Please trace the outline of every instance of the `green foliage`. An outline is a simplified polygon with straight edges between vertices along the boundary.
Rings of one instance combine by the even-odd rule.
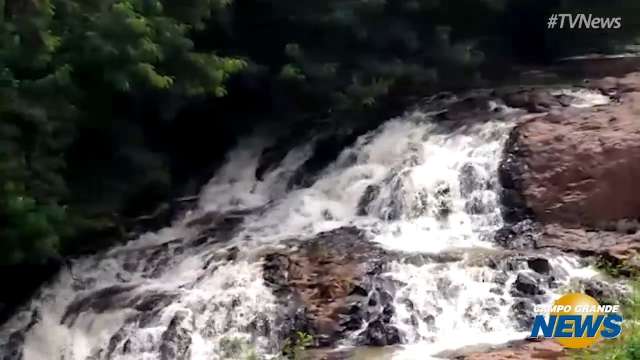
[[[64,230],[65,209],[55,204],[38,204],[36,200],[26,195],[24,191],[15,184],[11,183],[5,183],[1,193],[3,197],[0,201],[0,239],[0,263],[11,264],[28,262],[35,263],[45,260],[55,255],[60,242],[59,236]]]
[[[286,25],[293,30],[285,35],[283,50],[286,63],[278,64],[282,91],[298,105],[294,110],[306,117],[310,114],[321,114],[328,111],[336,118],[340,113],[350,114],[375,107],[380,100],[396,92],[411,92],[421,87],[424,92],[438,83],[468,77],[459,75],[473,70],[482,61],[482,55],[474,42],[463,37],[454,40],[450,26],[437,26],[436,18],[443,5],[436,1],[330,1],[314,2],[270,1],[271,13],[259,15],[259,23],[287,20]],[[487,15],[491,14],[492,9],[486,8]],[[439,68],[447,71],[438,72]]]
[[[255,346],[250,343],[247,339],[240,337],[226,337],[220,340],[218,352],[221,359],[257,360],[262,358],[257,353]],[[305,350],[309,347],[313,345],[313,337],[307,333],[298,331],[294,336],[287,338],[282,350],[282,356],[278,356],[274,359],[302,360],[306,359]]]
[[[294,336],[286,339],[283,349],[283,353],[286,359],[293,360],[303,360],[307,358],[305,355],[305,350],[309,347],[313,345],[313,337],[305,332],[297,331]]]
[[[599,270],[605,274],[615,278],[622,277],[629,277],[634,278],[638,276],[638,269],[634,266],[624,263],[617,263],[615,264],[608,260],[603,258],[599,258],[596,264]]]
[[[636,284],[633,292],[627,302],[621,304],[624,318],[623,328],[621,336],[614,340],[605,340],[591,348],[582,351],[578,351],[573,354],[573,358],[580,360],[619,360],[640,359],[640,287]]]
[[[77,137],[78,130],[86,126],[108,129],[115,124],[112,99],[146,91],[166,92],[178,94],[224,96],[226,92],[224,85],[230,75],[244,69],[246,62],[238,58],[219,56],[212,52],[197,52],[189,36],[191,31],[229,4],[226,0],[192,1],[188,3],[154,0],[115,0],[99,1],[59,0],[37,1],[7,0],[2,4],[0,31],[0,183],[0,247],[3,251],[0,264],[40,261],[57,254],[62,238],[69,235],[60,225],[68,221],[65,208],[71,197],[64,176],[67,150]]]

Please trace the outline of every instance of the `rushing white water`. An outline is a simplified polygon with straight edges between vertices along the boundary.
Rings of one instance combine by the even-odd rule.
[[[287,184],[297,168],[313,153],[313,143],[293,149],[261,182],[254,177],[261,152],[270,144],[258,137],[248,139],[228,155],[228,162],[202,191],[198,208],[162,231],[143,235],[137,240],[98,255],[76,260],[71,271],[63,271],[52,285],[45,287],[27,308],[1,329],[0,352],[7,359],[44,360],[235,359],[252,347],[261,355],[274,354],[282,345],[274,333],[279,304],[262,280],[261,253],[282,246],[282,239],[302,238],[350,224],[365,230],[379,246],[406,253],[453,254],[453,260],[418,263],[395,261],[384,276],[398,284],[393,322],[401,331],[405,348],[393,356],[405,359],[423,359],[444,350],[485,342],[498,343],[523,336],[511,316],[515,298],[509,293],[519,271],[528,271],[521,264],[512,268],[492,267],[481,260],[507,253],[492,242],[493,235],[503,224],[500,210],[497,168],[508,133],[517,114],[502,105],[494,119],[457,124],[433,122],[429,113],[415,111],[387,122],[378,129],[359,138],[353,146],[344,150],[336,161],[320,173],[311,187],[290,190]],[[197,235],[186,223],[209,212],[245,212],[243,226],[229,239],[218,241],[224,234],[211,234],[215,241],[198,244]],[[594,273],[562,257],[553,264],[569,276],[593,277]],[[368,202],[362,203],[363,193],[372,193]]]

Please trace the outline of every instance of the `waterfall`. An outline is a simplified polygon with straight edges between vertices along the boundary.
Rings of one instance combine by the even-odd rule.
[[[417,109],[390,120],[344,149],[335,161],[317,174],[309,187],[291,186],[291,179],[314,152],[314,141],[295,147],[259,181],[255,175],[262,151],[273,143],[258,135],[244,140],[228,156],[228,160],[201,192],[198,206],[166,228],[104,252],[74,260],[70,269],[64,269],[51,284],[46,286],[0,330],[0,359],[48,360],[237,359],[240,353],[254,352],[258,358],[266,358],[280,351],[283,341],[276,336],[280,303],[263,281],[263,254],[288,247],[284,240],[309,238],[320,232],[351,225],[363,230],[371,243],[401,255],[390,263],[382,276],[395,284],[393,324],[401,333],[401,345],[392,356],[404,359],[424,359],[443,351],[481,343],[499,343],[527,336],[513,314],[522,306],[522,297],[513,290],[519,277],[535,272],[526,262],[532,259],[500,247],[493,241],[495,232],[503,226],[497,170],[508,134],[521,112],[492,101],[489,119],[463,121],[435,121],[439,112]],[[576,258],[564,255],[551,256],[553,278],[544,284],[545,295],[533,294],[536,302],[549,302],[573,277],[595,277],[596,273]],[[359,331],[354,331],[340,346],[354,346]],[[195,230],[194,221],[205,225],[206,234]]]

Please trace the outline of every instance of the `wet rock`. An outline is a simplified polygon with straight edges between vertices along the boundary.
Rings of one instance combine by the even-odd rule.
[[[102,313],[111,309],[118,308],[121,302],[125,302],[129,292],[133,290],[136,287],[132,285],[114,285],[93,292],[85,296],[74,299],[67,307],[61,321],[62,324],[72,325],[78,317],[80,313],[87,311],[92,311],[98,313]]]
[[[288,295],[292,292],[289,286],[288,273],[289,269],[292,262],[288,256],[284,254],[269,254],[264,257],[263,273],[263,277],[266,284],[271,287],[273,292],[278,296],[283,296]]]
[[[543,258],[531,258],[527,260],[527,264],[529,268],[536,272],[540,274],[549,274],[551,270],[551,266],[548,260]]]
[[[151,290],[143,293],[134,297],[129,301],[124,304],[127,307],[132,308],[138,311],[143,312],[148,312],[156,309],[163,308],[173,302],[178,295],[174,293],[163,292],[159,292]]]
[[[526,170],[521,160],[523,156],[523,150],[519,143],[519,130],[516,126],[511,132],[504,147],[503,156],[498,168],[498,178],[501,185],[500,198],[502,206],[502,213],[503,217],[507,223],[512,224],[527,220],[533,217],[533,212],[527,205],[526,200],[523,194],[524,189],[523,174]]]
[[[132,343],[130,339],[127,339],[124,343],[122,349],[122,354],[130,354],[132,349],[131,350]]]
[[[3,360],[23,360],[23,345],[25,340],[22,332],[16,331],[9,336],[9,340],[5,346]]]
[[[467,163],[461,168],[459,176],[460,192],[463,197],[467,197],[474,191],[482,189],[484,185],[479,172],[472,163]]]
[[[278,166],[285,157],[290,150],[296,144],[291,144],[288,142],[286,143],[279,143],[263,150],[258,162],[255,172],[255,178],[263,182],[265,174],[271,171]]]
[[[320,349],[312,349],[305,352],[308,356],[310,360],[349,360],[354,359],[355,354],[358,349],[342,349],[344,348],[336,349],[326,349],[322,348]]]
[[[533,324],[533,320],[535,316],[534,311],[534,306],[531,300],[525,299],[520,299],[513,304],[511,308],[512,312],[512,316],[515,321],[517,326],[520,331],[526,331],[530,330]]]
[[[357,305],[352,305],[347,312],[340,323],[340,324],[344,330],[350,332],[354,332],[361,329],[364,323],[365,315],[365,311]]]
[[[442,184],[438,186],[435,192],[435,205],[437,216],[442,218],[446,218],[449,214],[451,212],[452,206],[451,190],[446,184]]]
[[[572,359],[563,347],[563,346],[552,340],[547,339],[542,341],[534,340],[521,340],[513,341],[503,345],[482,345],[451,351],[444,352],[438,355],[439,357],[462,360],[567,360]]]
[[[232,221],[234,218],[238,218],[240,216],[234,216],[234,214],[227,214],[216,211],[211,211],[200,215],[190,220],[185,225],[190,228],[208,228],[223,224],[226,222]]]
[[[2,360],[23,360],[23,355],[25,339],[25,334],[30,331],[33,327],[41,321],[41,317],[40,313],[38,309],[34,309],[31,313],[31,317],[28,324],[24,328],[20,330],[13,331],[9,336],[8,340],[3,344],[5,348],[0,348],[2,351],[0,355],[3,355]]]
[[[243,222],[245,216],[260,209],[251,209],[244,212],[234,212],[222,213],[215,211],[209,212],[194,218],[187,222],[186,226],[190,228],[196,229],[196,234],[188,243],[188,247],[195,247],[203,245],[207,243],[222,243],[228,241],[236,234],[239,227]]]
[[[368,208],[369,204],[375,200],[378,196],[380,192],[380,185],[368,185],[366,188],[364,193],[360,199],[358,205],[358,210],[357,215],[363,216],[368,214]]]
[[[228,261],[232,261],[236,260],[237,256],[239,252],[239,248],[236,246],[234,246],[227,249],[227,252],[225,260]]]
[[[484,94],[479,93],[475,94],[471,93],[464,98],[453,102],[448,105],[444,114],[444,119],[458,121],[474,119],[475,120],[488,117],[491,113],[489,104],[490,98]]]
[[[350,145],[354,143],[359,136],[375,127],[377,122],[373,121],[353,128],[331,133],[320,137],[316,142],[315,149],[311,157],[304,162],[301,167],[297,169],[288,184],[287,188],[291,189],[310,186],[315,180],[319,172],[335,160],[342,151]]]
[[[576,290],[583,292],[597,300],[601,304],[617,304],[624,300],[627,294],[624,288],[614,283],[610,283],[595,279],[580,279],[577,285],[578,289]]]
[[[246,328],[247,332],[255,336],[259,336],[267,338],[271,336],[272,332],[272,328],[270,320],[265,314],[259,313],[249,324]]]
[[[585,256],[595,256],[601,258],[604,262],[617,269],[621,275],[630,275],[640,270],[640,234],[637,233],[629,235],[613,231],[590,231],[583,229],[573,229],[551,224],[544,226],[544,232],[535,241],[536,248],[552,248]]]
[[[116,221],[125,228],[129,238],[134,239],[145,232],[156,231],[162,228],[170,225],[172,220],[181,216],[196,207],[199,196],[185,196],[174,198],[167,202],[163,202],[159,204],[153,209],[146,208],[150,201],[152,205],[158,202],[151,199],[144,199],[141,201],[134,201],[129,208],[127,212],[131,212],[137,214],[146,211],[150,211],[134,218],[123,217]],[[140,208],[139,204],[147,204]]]
[[[180,311],[175,314],[168,327],[163,333],[161,337],[160,354],[160,360],[183,360],[190,359],[191,355],[191,331],[185,326],[188,319],[188,312]]]
[[[369,292],[368,290],[359,285],[355,285],[349,294],[350,295],[364,296],[368,296]]]
[[[494,279],[494,282],[497,284],[501,285],[505,285],[509,277],[507,273],[505,272],[501,272],[497,273]]]
[[[400,343],[400,336],[397,328],[389,325],[380,320],[376,320],[376,321],[369,323],[367,327],[361,335],[360,334],[359,342],[364,345],[379,346],[386,346]]]
[[[535,277],[531,274],[519,273],[513,286],[516,291],[521,294],[525,296],[531,296],[544,294],[544,290],[540,289],[540,281]]]
[[[632,92],[640,90],[640,73],[636,72],[631,72],[622,77],[615,77],[609,76],[599,79],[595,79],[587,81],[586,86],[592,89],[599,90],[602,94],[612,96],[619,96],[625,93]]]
[[[408,144],[407,152],[410,154],[402,161],[403,166],[408,167],[414,167],[420,164],[424,163],[425,159],[424,154],[423,144],[413,142]]]
[[[476,196],[473,196],[473,197],[465,202],[465,212],[469,214],[475,215],[482,214],[487,212],[487,209],[483,201],[480,197]]]
[[[429,208],[428,206],[429,202],[429,197],[428,193],[426,189],[419,189],[415,195],[412,205],[411,214],[411,218],[416,218],[420,217],[424,215],[428,212]]]
[[[399,220],[403,214],[408,213],[406,200],[407,194],[407,189],[405,185],[406,178],[406,174],[401,174],[392,177],[388,180],[389,184],[388,185],[391,189],[391,193],[382,207],[382,213],[380,214],[380,218],[387,221]]]
[[[521,89],[501,94],[502,99],[507,106],[517,108],[522,108],[532,113],[539,113],[548,111],[553,108],[562,106],[562,103],[560,99],[552,95],[548,90],[531,88],[529,89]]]
[[[125,340],[126,336],[125,332],[123,328],[122,328],[116,332],[110,339],[106,351],[107,358],[111,358],[120,343],[121,343]]]
[[[536,241],[540,236],[541,230],[541,226],[535,222],[529,219],[514,223],[507,223],[495,233],[494,240],[500,245],[508,249],[529,249],[535,247]]]
[[[386,325],[392,312],[390,308],[393,298],[390,292],[394,291],[392,286],[379,277],[389,256],[386,252],[365,239],[363,234],[358,228],[346,227],[322,233],[301,242],[290,240],[296,244],[295,250],[289,252],[267,254],[264,259],[263,274],[266,283],[283,304],[296,304],[288,310],[288,320],[282,322],[283,336],[295,331],[305,331],[313,335],[317,346],[330,346],[350,332],[358,331],[364,324],[378,320]],[[381,329],[373,327],[372,331],[375,336]],[[375,337],[379,342],[381,337]]]
[[[423,320],[427,326],[427,327],[430,331],[434,331],[437,330],[435,316],[431,315],[427,315]]]
[[[329,221],[335,220],[333,215],[329,209],[324,209],[321,214],[324,220]]]
[[[177,294],[169,292],[163,292],[155,290],[148,290],[138,294],[133,291],[137,287],[134,285],[116,285],[97,290],[81,297],[78,297],[68,305],[62,318],[61,323],[71,326],[76,320],[81,313],[89,311],[96,313],[103,313],[111,310],[127,308],[135,310],[141,313],[141,322],[146,322],[147,317],[152,317],[161,309],[175,300]]]
[[[135,236],[147,231],[152,231],[163,227],[169,225],[174,214],[171,204],[165,202],[160,204],[148,214],[142,215],[130,220],[125,220],[124,224],[131,234],[131,235]]]

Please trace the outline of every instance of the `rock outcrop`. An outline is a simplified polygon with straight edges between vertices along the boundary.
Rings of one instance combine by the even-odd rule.
[[[634,235],[640,228],[640,197],[634,189],[640,178],[640,73],[633,73],[621,78],[607,78],[585,82],[587,86],[610,98],[610,103],[592,107],[559,105],[546,101],[545,113],[530,116],[515,127],[506,146],[505,155],[500,167],[500,179],[504,188],[503,199],[507,221],[516,224],[526,219],[533,220],[534,227],[527,226],[526,233],[530,235],[524,240],[515,227],[502,230],[497,239],[504,245],[515,248],[526,246],[537,248],[553,248],[603,258],[616,266],[640,268],[640,235]],[[594,94],[585,96],[601,96]]]
[[[567,252],[571,252],[586,256],[596,256],[603,259],[611,265],[628,274],[640,268],[640,233],[634,234],[626,234],[614,231],[591,231],[583,229],[571,229],[562,227],[557,225],[550,224],[545,226],[541,235],[536,238],[535,243],[535,248],[555,248]]]
[[[350,333],[358,332],[358,343],[365,345],[381,346],[394,344],[400,342],[400,335],[397,329],[389,323],[395,311],[392,305],[393,295],[393,284],[378,275],[382,273],[388,256],[387,252],[377,247],[371,242],[366,240],[360,230],[351,226],[317,234],[314,238],[302,241],[292,240],[290,251],[269,254],[265,257],[264,270],[265,282],[272,288],[274,293],[290,308],[288,318],[283,319],[284,337],[289,336],[285,332],[303,331],[312,334],[317,346],[330,346]]]
[[[507,151],[516,157],[510,159],[509,169],[515,172],[527,207],[531,210],[536,218],[546,223],[555,223],[570,227],[588,226],[597,227],[622,219],[638,219],[640,215],[640,197],[634,195],[635,184],[640,177],[640,102],[640,75],[631,75],[623,81],[625,87],[621,89],[610,88],[621,82],[613,82],[614,85],[597,85],[609,92],[621,93],[619,101],[608,105],[591,108],[567,107],[551,108],[549,113],[527,120],[515,128]]]
[[[550,360],[566,360],[571,359],[561,345],[551,340],[543,340],[541,341],[515,341],[503,346],[490,350],[479,351],[451,357],[460,360]]]

